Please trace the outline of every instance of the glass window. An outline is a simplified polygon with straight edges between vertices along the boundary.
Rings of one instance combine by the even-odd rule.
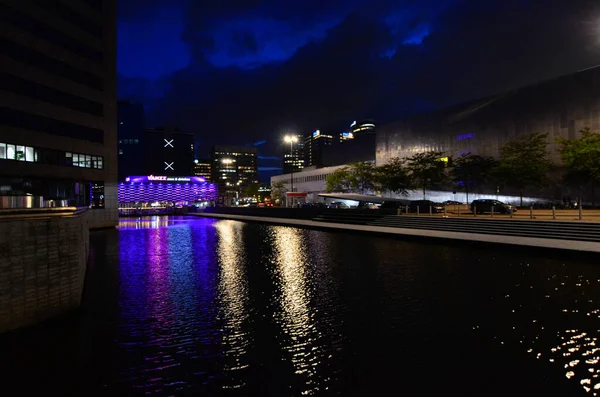
[[[32,147],[26,147],[25,150],[25,161],[29,162],[33,162],[35,161],[34,154],[34,148]]]
[[[73,166],[78,167],[79,165],[79,155],[77,154],[72,154],[73,161],[72,164]]]
[[[99,157],[98,160],[98,169],[103,169],[103,157]]]
[[[0,143],[0,159],[6,159],[6,144],[2,143]]]
[[[6,149],[6,158],[12,160],[16,159],[15,158],[15,145],[7,144]]]
[[[16,160],[21,161],[25,161],[25,147],[20,145],[17,145],[16,147],[15,158]]]
[[[85,158],[85,166],[86,168],[90,168],[92,167],[91,160],[91,155],[86,155]]]
[[[73,166],[73,154],[70,152],[66,152],[65,155],[65,162],[64,162],[66,166]]]
[[[137,144],[139,143],[139,140],[138,139],[134,139],[134,143]]]

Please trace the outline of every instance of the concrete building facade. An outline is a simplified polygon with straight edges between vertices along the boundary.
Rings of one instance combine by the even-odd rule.
[[[93,207],[88,213],[90,227],[113,226],[117,224],[117,143],[116,72],[116,0],[80,1],[66,1],[0,0],[0,9],[3,19],[0,29],[0,67],[2,71],[0,91],[0,190],[5,194],[29,193],[46,197],[66,198],[72,205]]]
[[[439,111],[410,118],[378,127],[377,131],[376,154],[377,165],[385,164],[393,157],[409,157],[419,152],[432,151],[441,151],[447,156],[456,156],[470,152],[476,154],[498,157],[502,146],[506,143],[531,133],[548,133],[548,145],[551,161],[558,164],[560,160],[554,139],[561,137],[572,139],[580,136],[579,131],[586,126],[596,130],[600,129],[600,66],[577,73]]]

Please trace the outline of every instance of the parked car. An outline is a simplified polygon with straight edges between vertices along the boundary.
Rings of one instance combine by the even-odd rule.
[[[463,205],[463,203],[456,201],[451,200],[447,200],[442,203],[443,204],[446,206],[461,205]]]
[[[416,200],[410,202],[409,207],[409,211],[417,213],[417,207],[420,213],[429,213],[431,207],[433,213],[439,213],[444,211],[444,204],[434,202],[430,200]]]
[[[339,209],[346,209],[350,208],[346,203],[342,202],[333,202],[328,205],[328,208]]]
[[[504,203],[498,200],[486,199],[482,199],[480,200],[475,200],[471,203],[470,207],[472,212],[479,214],[488,213],[492,212],[492,206],[494,212],[497,213],[507,214],[511,212],[516,212],[517,208],[513,205]]]
[[[406,206],[406,205],[399,201],[383,201],[379,208],[382,209],[399,209],[404,210]]]

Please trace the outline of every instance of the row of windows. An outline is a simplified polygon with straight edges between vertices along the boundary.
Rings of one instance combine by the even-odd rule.
[[[0,76],[0,89],[29,97],[38,100],[65,107],[99,117],[103,117],[103,104],[77,96],[40,84],[8,74],[2,73]]]
[[[294,177],[293,180],[294,183],[312,182],[315,181],[324,181],[332,173],[328,173],[326,174],[321,174],[308,176],[300,177]]]
[[[88,127],[62,121],[42,116],[32,114],[4,107],[0,107],[0,123],[9,126],[26,130],[32,130],[60,136],[100,143],[104,143],[104,134],[103,130]]]
[[[103,169],[103,157],[77,153],[66,152],[50,149],[29,147],[31,146],[2,143],[0,143],[0,160],[10,160],[41,163],[44,164],[69,166],[85,168]]]
[[[117,143],[121,144],[138,144],[139,142],[139,140],[137,139],[125,139],[117,141],[119,142]]]
[[[33,49],[19,44],[13,41],[0,38],[0,47],[3,53],[8,56],[19,62],[25,63],[48,72],[68,79],[75,82],[100,91],[104,90],[102,78],[64,62],[48,56]]]
[[[36,4],[40,7],[50,11],[78,28],[87,32],[99,39],[102,39],[103,35],[102,26],[91,20],[85,18],[85,16],[77,12],[77,11],[65,4],[60,0],[34,0]]]
[[[56,29],[13,8],[0,3],[0,15],[3,15],[3,23],[8,23],[16,27],[20,28],[61,47],[90,60],[97,63],[102,64],[103,60],[103,56],[102,52]]]

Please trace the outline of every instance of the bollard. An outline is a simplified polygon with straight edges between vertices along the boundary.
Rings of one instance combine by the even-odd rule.
[[[530,219],[533,219],[533,207],[531,204],[530,209]]]
[[[405,207],[405,211],[408,216],[409,210],[409,205],[406,205]]]
[[[579,210],[579,220],[582,220],[582,206],[580,201],[578,208]]]
[[[477,213],[476,206],[473,206],[473,215],[476,216],[477,216]]]
[[[397,215],[401,215],[401,207],[398,207],[397,211]]]
[[[458,217],[460,217],[460,206],[458,206]]]
[[[552,217],[554,221],[556,218],[555,206],[552,206]]]
[[[510,219],[511,218],[513,218],[513,211],[512,206],[509,210]]]
[[[446,205],[444,205],[444,217],[446,217],[447,216],[446,211]]]
[[[494,215],[494,206],[491,206],[491,216],[493,219]]]
[[[429,206],[429,215],[432,216],[432,206]]]
[[[420,206],[417,206],[417,215],[421,214],[420,213]]]

